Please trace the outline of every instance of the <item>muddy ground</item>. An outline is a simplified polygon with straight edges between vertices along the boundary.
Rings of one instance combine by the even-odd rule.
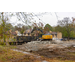
[[[62,61],[67,60],[71,61],[69,60],[74,61],[75,61],[75,48],[71,47],[71,48],[58,49],[53,49],[55,50],[50,51],[50,49],[37,51],[33,51],[32,53],[37,54],[41,56],[43,56],[47,58],[53,59],[57,58],[56,59],[64,60]]]
[[[74,41],[66,42],[47,42],[49,41],[45,42],[47,41],[43,42],[38,42],[40,41],[36,42],[37,41],[33,42],[30,42],[26,44],[16,46],[18,47],[16,48],[22,51],[28,52],[32,54],[37,55],[50,59],[56,59],[62,61],[66,61],[64,60],[69,61],[75,61],[75,42]]]

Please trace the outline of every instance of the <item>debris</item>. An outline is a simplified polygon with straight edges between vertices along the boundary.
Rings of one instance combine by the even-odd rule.
[[[73,47],[75,47],[74,45]]]
[[[52,50],[54,49],[49,49],[50,52],[54,51]]]
[[[53,49],[53,50],[57,48],[61,49],[69,47],[75,47],[75,43],[73,41],[69,41],[68,43],[68,41],[64,42],[59,40],[54,40],[52,41],[33,41],[26,43],[22,45],[18,45],[18,48],[25,51],[29,51],[32,52],[33,51],[44,50],[49,49],[47,50],[52,49]]]
[[[57,58],[63,60],[71,60],[71,59],[75,60],[75,41],[61,41],[63,42],[59,41],[32,41],[25,44],[16,46],[18,47],[17,48],[22,50],[26,52],[30,52],[29,53],[41,56],[51,59]],[[72,53],[74,55],[71,55]],[[42,62],[47,62],[45,61],[44,61]],[[71,54],[69,54],[70,52]],[[72,57],[71,58],[71,56],[72,56]]]

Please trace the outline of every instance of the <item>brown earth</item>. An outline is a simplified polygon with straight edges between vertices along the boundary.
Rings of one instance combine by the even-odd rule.
[[[43,45],[41,42],[41,44],[39,43],[35,43],[35,41],[33,45],[32,43],[30,44],[31,43],[20,45],[15,46],[17,47],[11,46],[6,47],[8,46],[0,46],[0,62],[75,62],[75,44],[70,44],[72,43],[65,44],[65,46],[62,44],[51,44],[47,42],[46,45],[44,41]]]
[[[19,45],[17,46],[17,49],[23,50],[22,51],[27,51],[27,50],[25,50],[27,46],[27,49],[30,49],[33,48],[32,50],[30,50],[28,52],[30,52],[32,54],[41,56],[45,58],[45,60],[51,61],[50,62],[58,62],[58,61],[61,62],[61,61],[75,61],[75,47],[74,46],[68,46],[68,47],[66,47],[62,45],[67,45],[67,43],[64,43],[64,44],[40,44],[39,42],[38,44],[31,43],[31,44],[23,44],[23,45]],[[68,43],[68,44],[71,44],[71,43]],[[29,46],[29,45],[31,45]],[[35,49],[33,50],[33,49]],[[54,60],[56,60],[54,61]],[[30,46],[31,46],[31,47]],[[36,49],[36,50],[35,50]]]
[[[35,51],[34,51],[27,52],[31,54],[26,54],[25,56],[21,56],[20,58],[12,60],[12,61],[19,62],[27,62],[25,61],[30,62],[75,62],[75,47],[70,47],[62,49],[57,48],[55,49],[49,48],[51,49],[46,49]]]
[[[68,47],[70,48],[58,49],[59,48],[55,49],[49,49],[45,50],[47,49],[38,51],[33,51],[32,53],[36,54],[40,54],[38,55],[51,59],[56,59],[62,61],[75,61],[75,48],[73,47]]]

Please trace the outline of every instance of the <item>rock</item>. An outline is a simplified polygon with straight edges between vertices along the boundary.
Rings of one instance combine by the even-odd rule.
[[[55,46],[50,46],[47,48],[53,48]]]
[[[53,49],[49,49],[50,52],[53,52]]]
[[[52,41],[53,44],[63,44],[63,41],[57,40]]]

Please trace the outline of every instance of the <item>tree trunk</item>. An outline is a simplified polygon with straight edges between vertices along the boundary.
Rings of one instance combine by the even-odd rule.
[[[69,37],[67,38],[68,40],[69,42]]]

